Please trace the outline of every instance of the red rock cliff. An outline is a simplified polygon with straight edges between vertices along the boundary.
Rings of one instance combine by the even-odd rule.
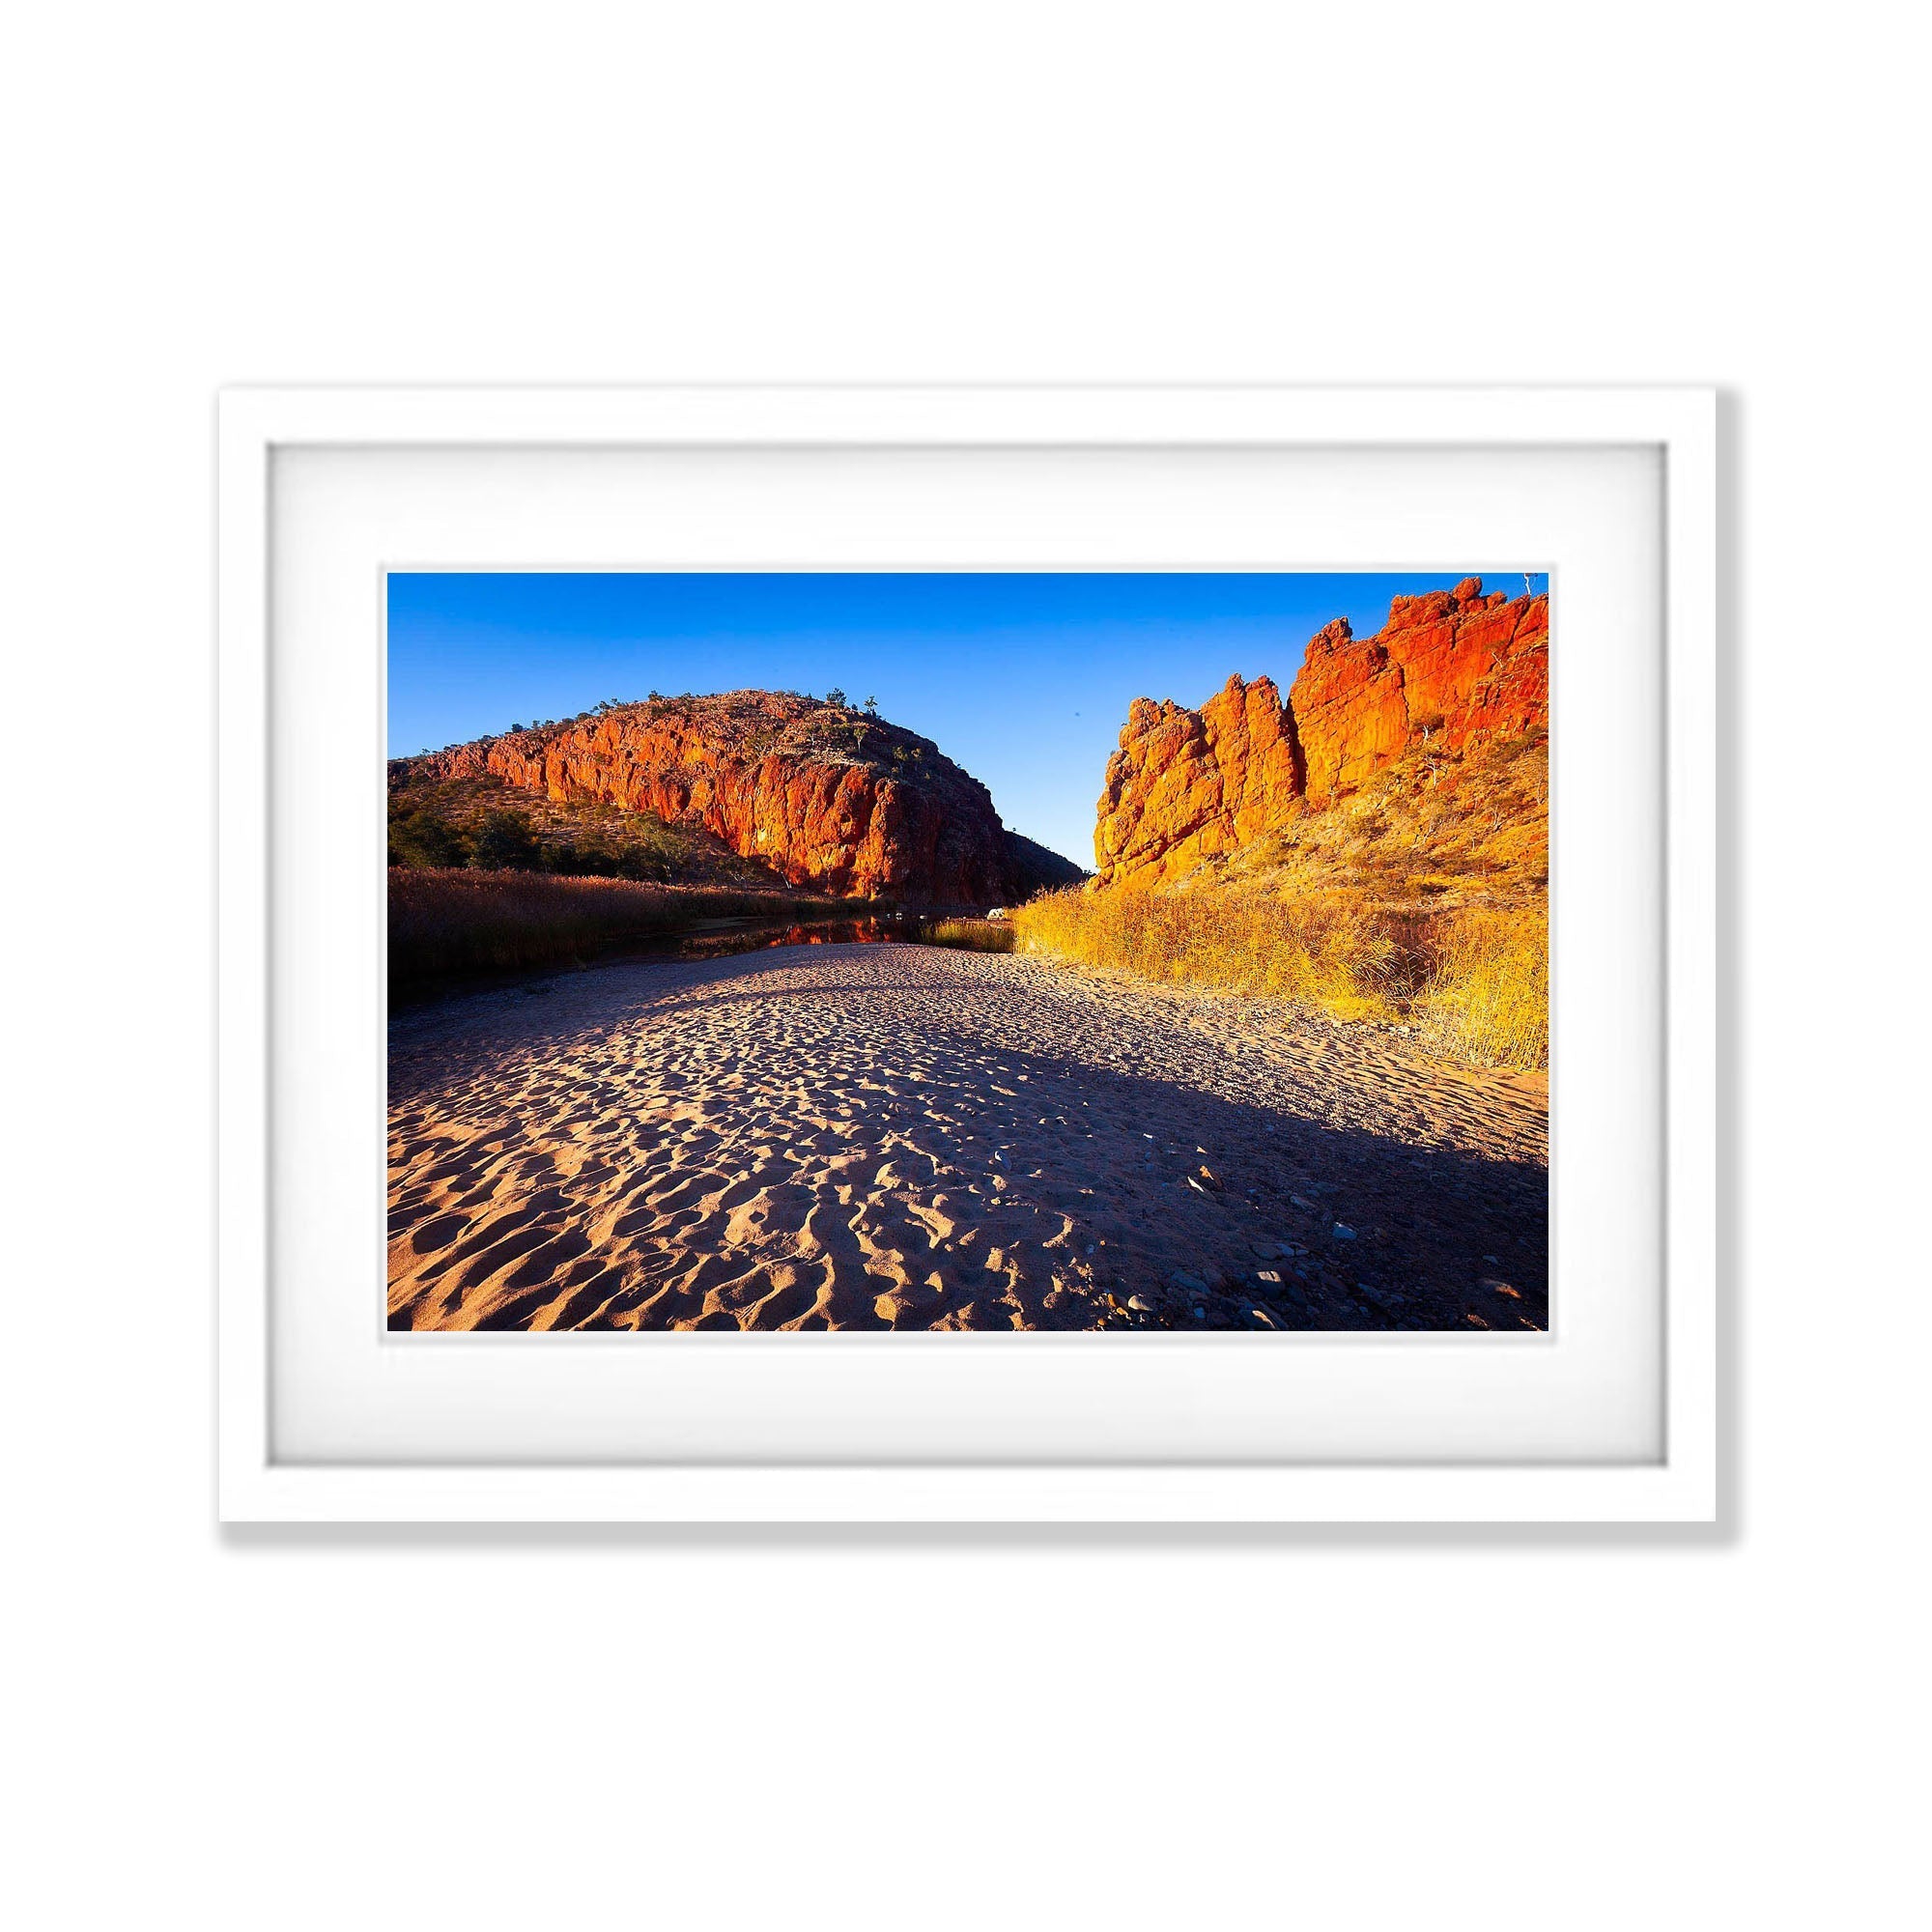
[[[558,800],[588,799],[703,825],[740,853],[764,860],[790,883],[836,895],[891,896],[916,902],[984,904],[1018,897],[1040,882],[1035,872],[1064,867],[1055,883],[1078,876],[1077,868],[1005,830],[985,788],[921,737],[877,719],[793,694],[750,691],[610,707],[597,714],[485,739],[408,761],[436,778],[488,774]]]
[[[1099,880],[1158,884],[1283,824],[1299,799],[1319,807],[1346,795],[1425,735],[1452,750],[1548,726],[1548,596],[1512,599],[1471,577],[1450,591],[1393,600],[1387,624],[1374,638],[1355,639],[1347,619],[1337,619],[1313,638],[1286,702],[1265,677],[1246,685],[1238,675],[1198,710],[1135,699],[1098,801],[1095,847]]]

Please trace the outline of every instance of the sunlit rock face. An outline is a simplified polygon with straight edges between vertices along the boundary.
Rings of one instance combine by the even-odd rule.
[[[894,897],[914,903],[991,904],[1024,896],[1040,884],[1075,880],[1079,869],[1005,830],[985,787],[923,738],[875,717],[793,693],[745,691],[707,696],[652,699],[476,741],[412,761],[438,777],[492,776],[558,800],[590,800],[705,827],[740,853],[762,860],[792,884],[834,895]]]
[[[1139,697],[1131,707],[1097,807],[1095,853],[1098,883],[1156,884],[1182,875],[1284,825],[1302,803],[1319,808],[1345,796],[1424,738],[1453,752],[1548,727],[1548,599],[1485,592],[1480,579],[1469,578],[1451,590],[1394,600],[1386,626],[1373,638],[1356,639],[1345,618],[1317,633],[1285,702],[1271,679],[1235,676],[1198,710]]]
[[[1472,743],[1547,727],[1548,693],[1548,597],[1511,599],[1503,592],[1485,595],[1480,579],[1469,578],[1450,591],[1394,600],[1383,631],[1367,639],[1353,639],[1345,619],[1329,625],[1312,640],[1289,699],[1306,760],[1307,797],[1316,806],[1345,795],[1426,732],[1447,750],[1460,752]]]
[[[1137,698],[1106,773],[1106,788],[1099,801],[1094,851],[1101,880],[1130,877],[1151,884],[1236,848],[1277,821],[1303,789],[1302,763],[1290,712],[1272,680],[1263,677],[1248,685],[1236,674],[1198,710]]]

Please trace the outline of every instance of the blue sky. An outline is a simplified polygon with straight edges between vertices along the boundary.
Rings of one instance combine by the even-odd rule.
[[[924,736],[987,785],[1007,825],[1090,866],[1095,802],[1130,701],[1139,695],[1198,705],[1236,671],[1291,685],[1309,637],[1335,616],[1348,615],[1359,637],[1380,629],[1392,596],[1452,585],[1462,575],[1484,574],[1487,587],[1522,594],[1520,571],[1427,575],[1271,573],[945,574],[392,573],[388,580],[388,750],[399,756],[587,709],[600,700],[763,687],[876,697],[885,717]]]

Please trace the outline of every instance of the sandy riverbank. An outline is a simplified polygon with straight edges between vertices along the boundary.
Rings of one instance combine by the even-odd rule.
[[[1154,986],[1028,959],[908,946],[819,946],[700,961],[629,963],[447,1001],[391,1023],[389,1321],[394,1328],[712,1327],[1543,1327],[1547,1321],[1547,1107],[1541,1079],[1446,1068],[1406,1053],[1399,1036],[1312,1023],[1265,1002]]]

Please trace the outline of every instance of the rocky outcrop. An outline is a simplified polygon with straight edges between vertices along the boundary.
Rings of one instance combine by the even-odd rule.
[[[1238,847],[1279,819],[1303,789],[1302,761],[1292,714],[1272,681],[1264,677],[1246,685],[1237,673],[1197,712],[1169,701],[1134,700],[1119,750],[1110,757],[1095,833],[1096,863],[1101,880],[1132,875],[1151,884]]]
[[[1343,797],[1423,739],[1456,753],[1482,742],[1548,728],[1548,598],[1485,594],[1480,579],[1470,578],[1449,590],[1395,600],[1381,632],[1357,640],[1346,619],[1337,619],[1313,638],[1286,702],[1271,680],[1235,677],[1198,711],[1141,697],[1133,702],[1098,803],[1095,846],[1099,881],[1154,884],[1179,876],[1285,824],[1304,802],[1318,808]]]
[[[1477,741],[1548,727],[1548,596],[1511,599],[1502,591],[1485,595],[1480,578],[1468,578],[1451,591],[1393,600],[1388,622],[1373,639],[1354,640],[1346,618],[1336,620],[1312,639],[1289,698],[1306,760],[1306,796],[1318,807],[1350,792],[1425,734],[1455,753]]]
[[[1018,898],[1043,883],[1065,883],[1082,876],[1076,867],[1005,830],[984,786],[942,754],[931,742],[869,715],[790,693],[745,692],[621,705],[404,761],[430,779],[490,775],[558,801],[592,801],[705,828],[741,854],[763,861],[791,884],[833,895],[893,897],[918,903],[988,904]]]

